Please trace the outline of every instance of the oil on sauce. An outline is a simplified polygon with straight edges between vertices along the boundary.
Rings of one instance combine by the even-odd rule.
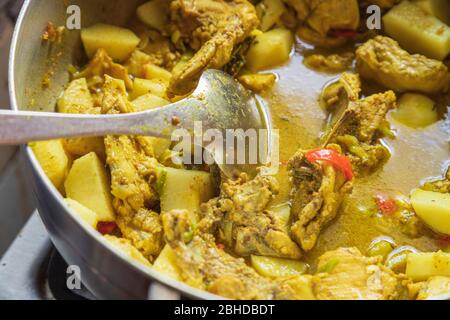
[[[392,128],[396,133],[396,138],[382,141],[391,151],[391,158],[385,166],[369,177],[356,179],[353,192],[342,206],[337,218],[323,230],[316,247],[306,255],[305,259],[311,263],[324,252],[343,246],[355,246],[365,253],[371,241],[378,236],[388,235],[394,239],[398,245],[411,245],[422,251],[438,250],[435,240],[426,236],[414,239],[406,236],[395,228],[382,228],[369,216],[356,209],[365,203],[372,201],[374,197],[381,192],[389,196],[408,195],[411,190],[417,187],[427,178],[442,176],[450,158],[448,143],[448,136],[443,127],[443,120],[423,129],[411,129],[395,122],[388,115]],[[274,201],[274,205],[287,202],[290,187],[285,163],[299,148],[306,149],[318,146],[318,141],[326,120],[326,113],[319,107],[318,98],[320,93],[325,85],[339,76],[319,73],[305,67],[302,62],[304,58],[296,52],[287,65],[273,70],[279,77],[277,85],[262,97],[269,103],[274,127],[280,130],[280,169],[277,177],[280,183],[280,193]]]

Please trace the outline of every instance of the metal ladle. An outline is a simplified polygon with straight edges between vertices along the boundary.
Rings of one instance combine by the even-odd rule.
[[[13,145],[35,141],[64,138],[90,136],[119,135],[135,135],[161,137],[170,139],[174,130],[182,128],[194,134],[194,123],[200,120],[203,130],[214,129],[223,132],[228,129],[241,129],[245,131],[249,129],[268,129],[263,145],[267,154],[270,149],[270,120],[267,110],[261,106],[255,98],[233,78],[224,72],[217,70],[206,70],[200,78],[198,86],[190,96],[179,101],[162,107],[135,113],[108,115],[68,114],[48,112],[16,111],[0,110],[0,145]],[[227,176],[231,176],[235,173],[241,171],[247,172],[253,175],[257,166],[264,164],[260,161],[255,164],[224,164],[222,160],[218,165]]]

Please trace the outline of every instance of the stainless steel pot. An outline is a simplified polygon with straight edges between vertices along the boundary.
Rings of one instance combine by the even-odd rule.
[[[28,146],[22,146],[28,165],[26,169],[37,200],[39,212],[54,244],[69,265],[78,265],[81,271],[81,279],[85,286],[99,299],[136,299],[159,298],[178,298],[180,294],[187,297],[202,299],[219,298],[212,294],[190,287],[144,267],[112,249],[98,232],[81,224],[71,213],[65,204],[63,198],[46,176]],[[83,51],[78,30],[66,30],[62,43],[42,43],[41,35],[49,21],[57,26],[66,24],[68,16],[64,2],[60,0],[26,0],[17,22],[10,53],[9,86],[12,110],[38,110],[53,111],[58,96],[69,79],[67,69],[69,64],[77,64],[82,61]],[[81,10],[82,28],[97,22],[123,25],[131,18],[136,7],[142,0],[78,0],[70,1],[70,5],[78,5]],[[48,87],[44,88],[42,82],[45,77],[50,80]]]

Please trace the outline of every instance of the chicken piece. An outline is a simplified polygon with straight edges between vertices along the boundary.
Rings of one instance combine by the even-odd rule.
[[[393,273],[388,269],[381,265],[380,257],[364,257],[357,248],[351,247],[349,248],[340,248],[336,250],[327,252],[318,258],[318,273],[314,279],[314,291],[317,298],[321,300],[373,300],[392,299],[396,298],[398,294],[397,290],[399,285],[398,281]]]
[[[422,188],[423,189],[429,191],[431,191],[443,193],[450,193],[450,166],[447,170],[445,178],[441,180],[432,181],[430,182],[426,182]]]
[[[323,144],[325,146],[329,143],[335,143],[341,146],[344,152],[349,158],[356,174],[369,174],[373,172],[389,159],[390,155],[389,150],[379,142],[380,135],[380,128],[387,123],[385,117],[387,112],[391,109],[395,107],[396,101],[395,95],[391,90],[384,93],[375,94],[363,99],[355,101],[350,101],[347,107],[340,117],[335,122],[332,129],[325,137]]]
[[[284,230],[281,221],[271,212],[266,210],[270,201],[278,191],[278,185],[276,179],[270,176],[258,175],[250,181],[245,174],[241,174],[240,178],[234,181],[229,181],[222,184],[220,196],[201,206],[201,219],[199,223],[199,230],[217,235],[219,241],[224,243],[236,254],[240,256],[247,256],[254,254],[269,256],[291,258],[299,258],[301,254],[300,249]]]
[[[123,80],[125,83],[127,89],[133,89],[133,83],[129,77],[128,72],[126,68],[120,64],[114,63],[111,57],[108,56],[107,52],[103,49],[98,49],[94,56],[92,58],[87,66],[81,71],[74,74],[74,78],[84,78],[88,79],[88,83],[96,85],[103,84],[104,75],[108,75],[114,78]]]
[[[104,140],[108,166],[111,172],[111,191],[114,197],[113,205],[118,214],[117,223],[124,237],[130,240],[134,246],[140,250],[150,261],[157,255],[162,248],[163,243],[161,222],[158,214],[150,210],[156,204],[158,199],[157,194],[152,185],[155,175],[155,168],[157,161],[153,157],[153,151],[151,143],[146,137],[116,136],[106,136]],[[132,112],[132,108],[127,98],[124,84],[106,75],[103,88],[102,113],[107,114],[112,114]]]
[[[167,92],[172,95],[184,95],[194,88],[199,77],[206,68],[220,69],[230,61],[234,46],[246,39],[259,23],[255,8],[252,4],[245,0],[226,1],[222,0],[176,0],[171,3],[172,22],[182,39],[188,40],[189,44],[194,50],[198,50],[195,54],[182,68],[174,70],[172,78]]]
[[[374,80],[390,89],[398,91],[418,91],[426,93],[435,93],[442,92],[447,90],[450,82],[450,74],[448,68],[440,61],[428,58],[422,55],[416,54],[411,55],[406,51],[402,49],[396,41],[388,37],[382,36],[378,36],[365,43],[356,50],[357,69],[361,76],[367,79]]]
[[[293,187],[291,191],[291,202],[292,206],[291,210],[293,223],[291,227],[291,235],[296,242],[301,246],[303,250],[308,251],[314,247],[321,231],[336,215],[340,205],[344,197],[352,191],[352,182],[346,180],[342,173],[329,164],[322,162],[316,162],[312,163],[307,160],[305,156],[305,151],[300,150],[288,161],[288,166],[291,182]],[[336,146],[337,152],[340,148]]]
[[[299,36],[308,42],[321,47],[334,47],[342,45],[346,43],[347,39],[343,37],[339,38],[330,35],[330,31],[335,30],[355,30],[359,27],[360,21],[359,7],[357,0],[287,0],[287,3],[293,7],[296,12],[301,25],[298,31]],[[339,12],[338,16],[335,12]]]
[[[241,258],[235,258],[216,246],[214,238],[211,234],[199,233],[193,230],[190,223],[189,214],[186,210],[173,210],[168,212],[164,212],[162,216],[165,238],[167,242],[173,250],[176,256],[176,263],[181,273],[181,279],[189,285],[232,299],[313,299],[311,284],[311,276],[301,276],[289,277],[277,280],[268,279],[260,275]],[[190,238],[185,235],[192,235]]]
[[[308,67],[315,70],[328,73],[338,73],[346,70],[351,68],[354,58],[354,54],[349,52],[349,53],[325,55],[319,54],[314,54],[307,56],[304,60],[304,64]]]

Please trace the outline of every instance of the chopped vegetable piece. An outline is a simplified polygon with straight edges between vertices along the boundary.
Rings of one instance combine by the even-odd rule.
[[[388,255],[394,248],[393,244],[389,241],[382,239],[376,239],[369,247],[367,252],[369,256],[381,256],[385,259]]]
[[[430,277],[435,276],[450,276],[450,254],[440,251],[436,252],[418,253],[410,253],[407,258],[406,269],[406,275],[413,279],[415,281],[422,281],[426,280]]]
[[[246,55],[246,59],[247,63],[246,66],[251,72],[256,72],[272,68],[281,65],[289,60],[289,56],[293,45],[293,36],[290,30],[280,28],[276,28],[256,36]]]
[[[114,232],[118,227],[115,221],[99,221],[96,226],[98,231],[102,234],[104,235],[107,234],[113,234]]]
[[[347,180],[352,180],[353,176],[352,168],[351,164],[349,160],[346,156],[339,153],[331,149],[325,149],[319,148],[311,150],[306,153],[306,157],[310,162],[323,161],[330,163],[334,168],[341,171],[345,176]]]
[[[438,116],[437,112],[434,107],[436,103],[431,99],[426,96],[420,94],[412,93],[405,93],[399,98],[397,105],[397,109],[392,112],[393,119],[403,124],[413,128],[418,128],[425,127],[437,121],[438,120]]]
[[[264,276],[271,277],[282,277],[300,275],[305,273],[308,269],[308,265],[302,261],[280,258],[264,256],[251,255],[251,263],[253,267],[260,274]]]
[[[383,16],[383,24],[386,33],[393,38],[398,41],[402,48],[412,53],[419,53],[433,59],[442,60],[450,53],[450,27],[435,17],[429,14],[420,7],[409,1],[403,1],[391,9],[388,13]]]
[[[96,228],[97,226],[98,221],[97,214],[93,211],[74,200],[66,197],[65,201],[66,203],[80,219],[90,225],[91,227]]]
[[[427,191],[420,189],[416,189],[411,194],[411,203],[417,215],[429,226],[436,231],[443,234],[450,235],[450,193],[442,193],[431,191]]]
[[[147,267],[151,267],[150,263],[138,249],[131,244],[130,240],[123,238],[121,238],[107,234],[103,236],[108,242],[110,244],[116,249],[124,254],[128,257],[134,260],[139,262]]]
[[[153,0],[145,3],[141,5],[137,8],[136,13],[137,17],[145,24],[150,27],[154,28],[160,31],[163,31],[164,27],[168,24],[168,12],[167,8],[168,8],[166,0]]]
[[[379,195],[375,197],[375,201],[377,205],[381,212],[385,215],[391,215],[397,211],[398,207],[394,199],[389,199],[382,195]]]
[[[327,273],[332,272],[335,267],[339,264],[339,260],[338,259],[334,259],[329,261],[318,270],[318,273]]]
[[[97,50],[101,48],[105,50],[112,59],[119,61],[124,61],[137,46],[140,40],[131,30],[112,25],[102,24],[100,23],[81,30],[81,38],[86,52],[89,58],[93,56]]]

